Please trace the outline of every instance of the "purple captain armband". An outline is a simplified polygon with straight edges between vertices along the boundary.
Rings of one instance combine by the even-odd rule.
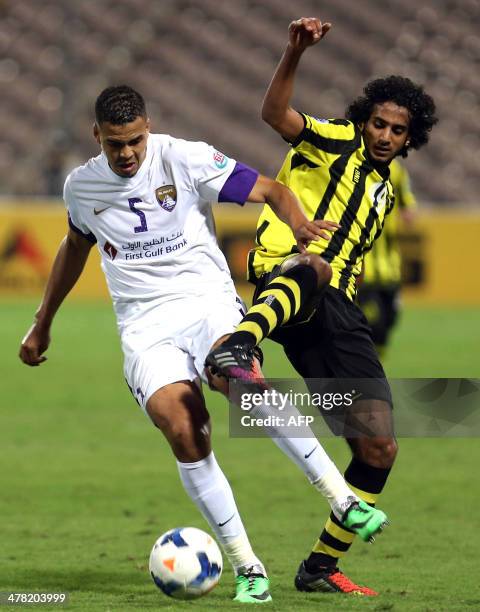
[[[247,199],[251,191],[257,180],[259,173],[255,170],[237,161],[236,164],[231,174],[227,179],[218,196],[218,202],[234,202],[238,204],[243,205]]]
[[[70,228],[75,232],[82,236],[91,243],[94,244],[98,241],[95,236],[91,231],[87,234],[85,233],[76,226],[74,224],[71,218],[69,213],[67,212],[68,223]]]

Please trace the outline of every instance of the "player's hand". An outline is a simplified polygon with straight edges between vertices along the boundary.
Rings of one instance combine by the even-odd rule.
[[[334,231],[340,228],[339,224],[335,222],[327,220],[315,220],[310,222],[308,221],[303,223],[293,230],[294,236],[297,241],[297,246],[301,254],[304,253],[311,242],[322,238],[326,240],[330,240]]]
[[[303,17],[290,23],[288,30],[290,46],[298,50],[303,51],[308,47],[317,44],[328,32],[333,25],[329,22],[323,23],[317,18],[307,18]]]
[[[47,357],[43,355],[50,343],[50,336],[49,329],[36,322],[30,328],[22,341],[19,353],[20,359],[26,364],[30,366],[37,366],[47,360]]]

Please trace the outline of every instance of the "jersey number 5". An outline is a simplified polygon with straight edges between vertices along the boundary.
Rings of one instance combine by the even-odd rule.
[[[135,227],[134,228],[135,233],[139,233],[143,232],[148,231],[147,221],[144,212],[136,208],[134,205],[143,201],[139,198],[129,198],[128,200],[130,209],[140,218],[140,225]]]

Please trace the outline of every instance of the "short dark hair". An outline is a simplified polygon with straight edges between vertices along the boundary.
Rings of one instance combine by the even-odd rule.
[[[118,85],[109,87],[103,90],[98,97],[95,104],[95,117],[98,124],[106,122],[116,125],[122,125],[132,122],[138,117],[147,118],[145,102],[141,94],[140,94],[128,85]]]
[[[406,77],[392,75],[371,81],[364,87],[364,94],[352,102],[346,111],[346,118],[357,124],[367,122],[371,115],[375,105],[390,101],[408,109],[410,117],[409,134],[409,145],[404,147],[400,153],[403,157],[407,157],[409,148],[418,149],[429,141],[429,133],[438,120],[435,114],[436,109],[433,98],[424,92],[423,87],[416,84]]]

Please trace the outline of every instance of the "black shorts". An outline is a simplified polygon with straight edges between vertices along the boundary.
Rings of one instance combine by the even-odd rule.
[[[399,312],[399,286],[383,287],[379,287],[372,285],[362,285],[359,290],[357,297],[357,302],[364,313],[372,330],[372,337],[375,345],[382,347],[387,344],[392,329],[397,321]]]
[[[329,286],[316,295],[314,308],[311,313],[303,311],[301,318],[305,322],[298,322],[299,314],[286,325],[276,328],[269,337],[282,345],[290,362],[310,387],[308,379],[349,379],[348,385],[349,389],[352,381],[358,381],[357,388],[362,399],[376,399],[386,401],[392,406],[392,398],[389,385],[372,339],[371,331],[363,312],[340,290]],[[279,274],[275,268],[272,273],[263,275],[259,280],[254,297],[260,294],[271,280]]]

